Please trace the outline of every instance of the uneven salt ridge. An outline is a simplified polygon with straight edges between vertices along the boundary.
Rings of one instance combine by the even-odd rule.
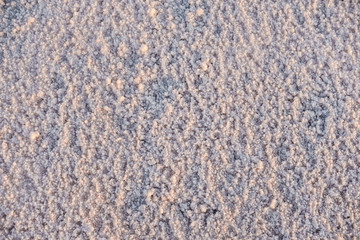
[[[171,0],[155,1],[131,0],[123,1],[104,0],[54,1],[0,0],[0,239],[357,239],[360,235],[360,67],[360,4],[356,1],[305,1]]]

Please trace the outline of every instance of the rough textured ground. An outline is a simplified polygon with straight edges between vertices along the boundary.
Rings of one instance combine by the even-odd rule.
[[[315,1],[164,0],[160,1],[140,0],[0,0],[0,239],[267,239],[360,239],[360,3],[356,1]]]

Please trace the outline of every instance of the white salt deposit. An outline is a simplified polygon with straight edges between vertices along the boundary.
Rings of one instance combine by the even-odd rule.
[[[333,1],[153,0],[36,0],[0,0],[0,239],[273,239],[360,239],[360,225],[360,5],[358,1]]]

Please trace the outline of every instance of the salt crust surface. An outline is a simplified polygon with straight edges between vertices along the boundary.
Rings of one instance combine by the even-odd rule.
[[[81,0],[75,1],[53,0],[0,0],[0,239],[360,239],[360,152],[359,148],[360,134],[360,1],[308,1],[164,0],[160,1],[138,0]]]

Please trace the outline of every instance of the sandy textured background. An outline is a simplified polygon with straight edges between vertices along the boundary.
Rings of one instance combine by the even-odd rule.
[[[164,0],[160,1],[140,0],[0,0],[0,239],[262,239],[360,239],[360,1],[315,1]]]

